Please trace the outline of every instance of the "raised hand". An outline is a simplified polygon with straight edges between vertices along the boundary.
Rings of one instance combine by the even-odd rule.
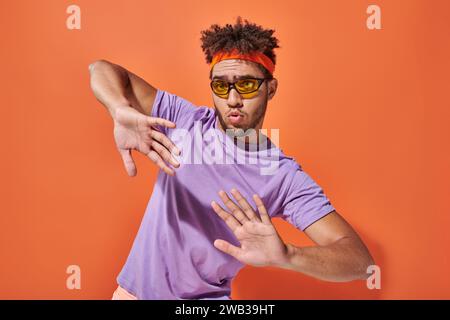
[[[171,154],[180,155],[180,151],[169,138],[155,128],[157,126],[163,126],[169,128],[175,128],[175,123],[165,119],[146,116],[133,108],[128,106],[123,106],[118,108],[114,117],[114,136],[117,147],[129,176],[135,176],[137,172],[136,166],[131,154],[131,150],[136,150],[146,155],[159,167],[165,172],[170,175],[174,175],[176,171],[167,164],[177,168],[180,164]]]
[[[213,200],[211,204],[213,209],[233,232],[240,243],[242,247],[237,247],[222,239],[218,239],[214,241],[214,246],[218,249],[234,257],[243,263],[255,266],[276,266],[285,263],[287,256],[287,247],[281,239],[271,221],[271,219],[262,201],[258,195],[253,195],[259,214],[255,212],[244,197],[235,188],[230,191],[237,203],[230,199],[228,195],[223,191],[219,191],[219,196],[229,211],[225,210]]]

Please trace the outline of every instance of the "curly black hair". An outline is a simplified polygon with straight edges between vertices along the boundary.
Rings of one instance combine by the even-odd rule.
[[[269,29],[265,29],[245,19],[243,24],[242,18],[238,15],[235,25],[227,24],[223,27],[216,24],[211,25],[209,29],[201,31],[201,35],[202,49],[205,55],[206,63],[211,64],[214,55],[219,51],[223,50],[229,52],[236,48],[241,53],[246,54],[252,51],[260,51],[270,58],[274,65],[276,64],[276,55],[274,51],[275,48],[281,48],[278,44],[279,40],[271,35],[276,31]],[[273,78],[269,71],[263,66],[259,64],[258,65],[266,78]],[[212,74],[212,69],[210,72],[210,79]]]

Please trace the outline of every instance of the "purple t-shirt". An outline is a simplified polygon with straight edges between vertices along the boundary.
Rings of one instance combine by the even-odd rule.
[[[300,230],[304,230],[311,224],[331,212],[334,208],[320,186],[309,176],[293,158],[287,156],[268,139],[267,147],[260,150],[235,148],[232,138],[219,129],[215,110],[206,106],[196,106],[184,99],[166,91],[157,90],[151,116],[164,118],[176,123],[177,129],[159,128],[183,150],[179,159],[181,164],[172,177],[160,170],[146,211],[126,262],[117,279],[118,284],[140,299],[231,299],[231,281],[244,264],[214,247],[214,240],[223,239],[235,245],[241,246],[225,222],[212,210],[211,201],[222,203],[218,195],[219,190],[229,191],[236,187],[255,209],[252,195],[256,193],[261,197],[271,217],[281,217]],[[250,155],[244,162],[237,160],[238,154]],[[227,155],[234,155],[229,162]],[[202,152],[210,156],[201,157]],[[208,138],[199,139],[202,135]]]

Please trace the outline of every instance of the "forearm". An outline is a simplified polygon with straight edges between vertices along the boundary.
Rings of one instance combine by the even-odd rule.
[[[286,262],[279,266],[279,267],[300,272],[318,279],[335,282],[341,282],[368,278],[367,267],[374,263],[372,258],[366,247],[360,242],[350,238],[343,238],[331,244],[326,246],[296,247],[290,244],[286,244],[287,248],[287,257]]]
[[[129,79],[127,71],[121,67],[103,60],[98,60],[89,65],[90,77],[90,82],[91,88],[97,100],[103,104],[114,119],[117,109],[123,106],[131,106],[131,105],[127,97],[128,95],[127,90],[129,90]]]

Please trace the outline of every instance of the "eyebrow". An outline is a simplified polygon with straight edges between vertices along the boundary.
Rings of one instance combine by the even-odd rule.
[[[233,76],[232,80],[237,79],[254,78],[258,78],[258,77],[253,75],[247,74],[246,75],[234,76]],[[224,75],[216,75],[211,79],[219,79],[223,80],[229,78],[228,76]]]

